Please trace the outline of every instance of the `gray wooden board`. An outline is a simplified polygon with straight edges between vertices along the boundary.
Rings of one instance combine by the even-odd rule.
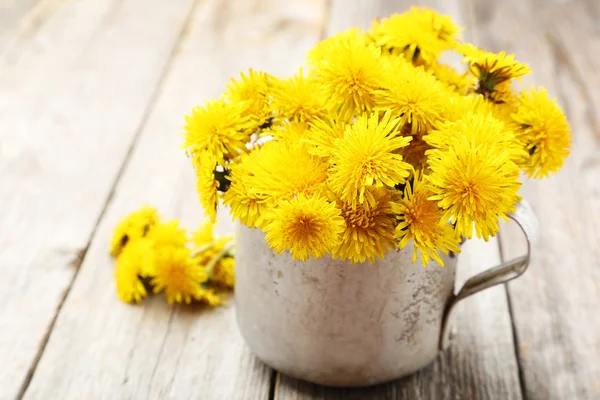
[[[4,273],[0,285],[0,399],[12,399],[27,387],[24,397],[35,399],[157,398],[250,399],[269,397],[271,371],[248,352],[236,328],[234,303],[213,310],[167,305],[159,296],[135,307],[117,301],[112,279],[113,263],[107,253],[109,237],[117,220],[146,201],[158,207],[165,217],[179,217],[190,229],[203,217],[194,192],[194,172],[178,147],[183,116],[194,105],[222,92],[226,79],[251,66],[277,73],[292,73],[322,32],[328,35],[354,25],[366,28],[374,17],[405,10],[411,3],[404,1],[323,1],[199,0],[192,14],[192,0],[148,4],[148,0],[42,0],[0,1],[0,47],[0,267]],[[489,49],[516,52],[517,59],[530,63],[536,73],[524,83],[544,84],[566,109],[575,135],[573,152],[564,170],[550,180],[526,182],[521,193],[531,202],[542,223],[542,238],[535,248],[536,260],[524,276],[508,285],[518,344],[515,348],[505,288],[493,288],[461,303],[454,312],[456,330],[451,348],[428,367],[414,376],[373,388],[350,390],[325,388],[277,375],[273,395],[282,399],[388,399],[521,398],[521,385],[529,399],[600,399],[600,254],[597,247],[600,234],[599,141],[600,67],[600,4],[594,0],[505,2],[440,0],[424,3],[454,16],[466,29],[466,39]],[[470,241],[461,255],[458,283],[501,260],[497,242]],[[506,259],[523,251],[521,236],[510,225],[502,227],[502,256]],[[141,124],[140,138],[111,197],[111,190]],[[171,61],[167,63],[187,18],[191,18]],[[231,231],[224,214],[218,230]],[[61,309],[61,303],[76,273],[77,278]],[[166,65],[170,65],[167,80],[159,84]],[[95,229],[88,253],[84,252]]]
[[[546,180],[526,180],[521,195],[530,202],[540,221],[541,237],[534,249],[535,260],[522,278],[509,284],[509,291],[518,341],[519,360],[522,368],[526,394],[529,399],[600,399],[600,100],[600,3],[594,0],[561,2],[530,1],[522,2],[514,0],[502,2],[477,2],[473,5],[476,30],[484,43],[496,50],[502,49],[516,53],[517,59],[530,64],[535,73],[523,80],[525,85],[544,85],[567,113],[573,132],[573,150],[562,171]],[[507,229],[502,237],[503,256],[507,258],[523,251],[521,239],[516,231]]]
[[[12,47],[18,47],[17,42],[30,31],[39,21],[44,19],[44,12],[52,8],[47,5],[50,3],[56,3],[56,0],[52,0],[44,2],[37,0],[0,0],[0,59],[4,61],[0,65],[0,74],[6,60],[10,58],[9,53]]]
[[[113,1],[83,0],[41,3],[48,13],[37,13],[38,19],[20,39],[19,43],[2,62],[0,77],[0,258],[0,361],[0,399],[14,399],[29,378],[63,298],[71,283],[116,177],[158,83],[191,5],[191,0],[172,2],[140,0]]]
[[[228,78],[250,67],[267,70],[275,74],[292,73],[303,62],[306,51],[316,42],[322,29],[325,7],[323,1],[230,1],[211,0],[198,2],[156,103],[150,112],[141,135],[94,237],[72,288],[59,315],[48,344],[25,394],[26,399],[196,399],[267,399],[269,391],[271,371],[248,352],[237,330],[232,300],[227,306],[210,310],[185,306],[168,306],[162,297],[155,297],[137,306],[123,304],[117,299],[113,279],[114,261],[108,256],[108,241],[118,219],[145,203],[155,205],[166,218],[181,218],[185,226],[192,229],[202,220],[202,214],[195,190],[194,175],[189,161],[180,147],[182,140],[180,133],[184,118],[193,106],[221,93]],[[231,230],[227,215],[221,215],[220,232]]]

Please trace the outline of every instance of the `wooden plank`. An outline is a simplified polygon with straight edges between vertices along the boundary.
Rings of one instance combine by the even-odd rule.
[[[76,2],[52,3],[56,7],[24,37],[13,58],[2,60],[5,67],[0,76],[0,218],[0,269],[3,273],[0,284],[0,399],[13,399],[27,382],[43,347],[57,311],[76,273],[82,256],[126,155],[180,33],[192,1],[168,2],[141,0],[83,0]]]
[[[50,8],[41,5],[48,2],[43,2],[40,0],[0,0],[0,51],[1,59],[5,59],[8,52],[8,48],[11,47],[24,32],[39,19],[36,17],[44,13],[40,10],[47,10]],[[51,1],[56,4],[56,0]]]
[[[267,399],[269,392],[271,371],[249,354],[237,329],[232,305],[212,310],[203,310],[187,307],[169,307],[162,298],[156,297],[136,307],[124,304],[117,299],[113,279],[114,261],[108,256],[108,241],[118,219],[146,202],[155,206],[167,217],[178,217],[190,229],[201,221],[201,210],[195,191],[194,175],[189,161],[180,147],[183,118],[193,106],[224,91],[226,79],[250,67],[267,70],[276,74],[292,73],[303,61],[305,53],[316,41],[321,31],[325,8],[324,1],[287,1],[210,0],[199,3],[156,105],[153,109],[106,213],[100,224],[72,289],[59,316],[47,347],[25,395],[25,399],[165,399]],[[228,227],[224,223],[220,228],[224,232]]]
[[[456,331],[451,347],[432,364],[413,376],[383,385],[364,389],[333,389],[310,384],[283,376],[278,376],[275,389],[275,398],[282,400],[293,399],[361,399],[455,399],[459,398],[494,399],[521,399],[521,394],[511,324],[506,295],[505,287],[496,287],[485,291],[463,301],[455,309],[453,319]],[[402,12],[415,3],[411,1],[357,1],[352,4],[339,0],[331,4],[327,33],[334,33],[352,26],[368,27],[371,20],[376,17],[384,17],[394,12]],[[500,261],[497,239],[486,242],[474,240],[467,243],[459,258],[457,288],[470,276],[482,270],[497,265]],[[440,1],[421,2],[453,17],[457,22],[465,26],[467,39],[472,40],[470,28],[461,11],[459,1]],[[423,268],[417,264],[414,268]]]
[[[521,194],[529,200],[538,216],[541,226],[541,237],[534,250],[535,259],[524,277],[508,285],[518,342],[518,351],[527,397],[531,399],[600,399],[600,259],[600,151],[600,32],[597,27],[600,16],[600,4],[596,1],[546,2],[520,2],[516,0],[492,3],[479,1],[473,4],[477,32],[486,44],[496,49],[502,48],[516,53],[517,59],[530,64],[535,72],[525,83],[546,86],[550,94],[558,99],[568,116],[573,134],[573,150],[563,170],[549,179],[540,181],[526,180]],[[522,250],[518,236],[508,231],[502,237],[503,256],[509,257]],[[503,35],[496,35],[501,26]]]

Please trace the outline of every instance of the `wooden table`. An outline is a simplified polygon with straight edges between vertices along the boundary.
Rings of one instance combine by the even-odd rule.
[[[410,378],[373,388],[357,390],[327,389],[281,376],[256,360],[247,350],[237,330],[232,302],[224,307],[202,312],[179,306],[170,307],[159,297],[133,307],[117,301],[112,276],[114,267],[106,246],[117,219],[146,202],[156,206],[165,217],[180,218],[187,227],[194,227],[201,218],[191,167],[179,146],[183,117],[193,106],[221,93],[228,78],[251,66],[277,74],[290,74],[303,60],[306,51],[321,38],[353,25],[367,27],[372,18],[407,9],[409,0],[0,0],[0,399],[379,399],[600,399],[600,2],[596,0],[526,1],[442,0],[423,2],[453,16],[465,27],[464,38],[494,51],[508,50],[536,71],[525,83],[544,84],[566,110],[574,133],[574,149],[564,169],[550,180],[527,181],[522,190],[542,222],[542,236],[535,249],[536,259],[522,278],[464,301],[456,311],[458,329],[452,347],[433,364]],[[499,241],[470,242],[461,258],[461,279],[523,250],[520,237],[508,225]]]

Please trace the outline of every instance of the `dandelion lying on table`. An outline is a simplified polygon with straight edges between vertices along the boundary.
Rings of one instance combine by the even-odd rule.
[[[128,216],[116,227],[111,243],[111,254],[117,258],[115,268],[115,277],[118,296],[123,301],[129,303],[140,302],[150,290],[155,293],[164,292],[168,303],[200,301],[212,306],[221,304],[221,298],[215,289],[223,288],[232,289],[234,281],[233,237],[228,236],[214,238],[213,223],[205,222],[193,235],[190,249],[190,239],[188,233],[175,221],[162,222],[155,209],[146,206]]]

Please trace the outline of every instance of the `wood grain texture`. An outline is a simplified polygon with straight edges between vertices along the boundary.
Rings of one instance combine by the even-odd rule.
[[[14,399],[26,382],[50,330],[56,313],[73,279],[121,165],[131,144],[191,5],[191,0],[176,3],[141,0],[113,1],[82,0],[78,2],[52,3],[57,7],[23,39],[14,58],[3,58],[5,68],[0,75],[0,220],[0,359],[0,399]],[[143,16],[137,10],[148,7]]]
[[[436,360],[433,364],[412,376],[387,384],[365,389],[333,389],[310,384],[283,376],[278,376],[275,389],[275,399],[323,399],[332,400],[361,399],[518,399],[522,398],[520,387],[510,318],[505,288],[501,286],[489,289],[459,303],[452,318],[456,330],[451,347]],[[326,34],[332,34],[353,26],[368,27],[373,18],[387,16],[394,12],[401,12],[420,2],[398,1],[358,1],[351,3],[339,0],[331,3]],[[474,240],[467,243],[459,259],[457,289],[469,276],[500,263],[500,257],[497,240],[491,240],[487,243]],[[467,27],[465,34],[469,40],[471,32],[458,1],[440,1],[421,2],[453,17],[457,22]]]
[[[322,1],[207,0],[198,3],[155,107],[151,112],[105,215],[99,226],[74,284],[60,313],[46,349],[25,395],[26,399],[235,399],[267,399],[269,392],[271,371],[249,354],[237,329],[232,301],[228,306],[210,310],[194,307],[169,307],[161,297],[155,297],[138,306],[123,305],[117,298],[113,280],[114,261],[108,256],[108,241],[118,220],[144,203],[155,205],[166,218],[181,218],[185,226],[192,229],[201,221],[202,215],[195,191],[194,175],[189,161],[180,147],[182,139],[179,134],[186,115],[194,105],[221,94],[228,78],[250,67],[278,74],[291,73],[303,62],[305,53],[317,40],[322,29],[325,7]],[[228,231],[227,215],[221,215],[220,231]]]
[[[35,19],[33,16],[38,15],[38,11],[44,7],[40,5],[41,0],[0,0],[0,59],[4,59],[8,52],[8,48],[12,46]],[[55,2],[57,0],[51,0]]]
[[[600,196],[600,46],[600,4],[595,0],[586,1],[548,2],[535,0],[527,2],[512,1],[492,2],[475,1],[471,5],[477,33],[483,43],[494,50],[505,49],[516,54],[517,59],[530,64],[534,72],[524,83],[545,86],[567,113],[573,133],[573,150],[563,170],[549,179],[539,181],[525,180],[521,193],[532,205],[540,220],[541,237],[534,250],[535,258],[527,273],[520,279],[509,284],[509,292],[518,341],[519,355],[527,397],[531,399],[600,399]],[[523,250],[516,235],[507,229],[502,237],[503,257],[509,257]]]

